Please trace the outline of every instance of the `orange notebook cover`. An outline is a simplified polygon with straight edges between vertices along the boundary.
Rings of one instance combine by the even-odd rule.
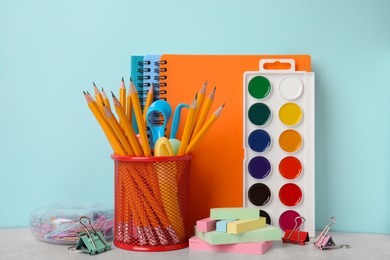
[[[296,71],[311,71],[311,61],[309,55],[183,55],[165,54],[161,56],[160,61],[167,61],[161,68],[166,68],[166,72],[161,72],[161,83],[166,83],[167,91],[166,97],[173,109],[180,103],[191,103],[195,95],[201,88],[205,81],[208,81],[205,99],[216,85],[215,99],[208,116],[225,102],[225,106],[220,117],[192,153],[193,157],[191,170],[190,211],[190,223],[195,224],[197,220],[202,219],[209,216],[210,208],[223,207],[243,207],[243,162],[244,158],[243,139],[243,80],[244,72],[259,70],[260,60],[265,58],[270,59],[292,58],[296,61]],[[186,116],[186,111],[183,111],[177,138],[180,140]]]

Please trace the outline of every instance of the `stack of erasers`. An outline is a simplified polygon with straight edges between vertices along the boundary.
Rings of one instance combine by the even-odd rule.
[[[281,240],[282,234],[279,228],[266,224],[266,219],[259,216],[259,209],[253,208],[214,208],[210,210],[210,217],[197,221],[195,228],[195,235],[189,239],[189,249],[194,250],[198,250],[218,252],[230,252],[246,254],[264,254],[267,250],[271,248],[273,241],[277,240]]]

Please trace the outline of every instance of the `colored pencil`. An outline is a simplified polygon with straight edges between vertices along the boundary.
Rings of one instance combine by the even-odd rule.
[[[201,109],[204,99],[206,93],[207,85],[207,80],[203,85],[199,92],[198,93],[197,104],[197,108],[195,116],[195,122],[197,122],[199,118],[199,113]]]
[[[147,111],[153,100],[153,84],[149,89],[146,99],[145,105],[143,113],[143,119],[146,125],[146,117]]]
[[[123,76],[122,78],[119,91],[119,100],[123,108],[124,107],[125,109],[126,105],[126,89],[125,84]]]
[[[207,132],[219,117],[221,113],[223,108],[224,108],[224,104],[218,108],[209,118],[196,135],[190,142],[190,143],[187,148],[186,151],[187,154],[191,153],[198,144],[200,140]]]
[[[102,88],[101,92],[103,99],[104,106],[111,110],[111,108],[109,100],[103,88]]]
[[[84,95],[88,105],[90,109],[94,115],[104,132],[115,154],[125,156],[123,155],[127,155],[124,148],[120,142],[114,131],[111,127],[110,125],[105,119],[103,115],[100,111],[98,106],[91,96],[85,92],[84,91]]]
[[[97,106],[98,104],[99,109],[103,115],[104,117],[104,113],[103,108],[104,103],[102,95],[98,89],[94,82],[93,83],[94,90]]]
[[[143,156],[143,153],[138,140],[130,122],[127,119],[123,108],[119,101],[112,92],[112,96],[115,109],[119,118],[123,123],[124,130],[127,137],[131,145],[135,155],[138,156]]]
[[[132,125],[133,116],[132,109],[132,105],[130,92],[128,92],[126,104],[126,107],[123,107],[123,108],[125,111],[126,116],[131,125]]]
[[[121,143],[125,149],[126,153],[131,156],[134,156],[134,152],[129,141],[125,135],[125,134],[117,120],[111,111],[106,107],[104,107],[104,112],[108,121]]]
[[[195,98],[190,107],[186,120],[180,145],[177,155],[177,156],[181,156],[185,155],[185,154],[188,144],[193,128],[195,120],[195,115],[197,104],[197,96],[195,96]]]
[[[206,118],[208,114],[214,99],[215,94],[216,90],[216,87],[214,87],[214,88],[206,100],[205,103],[200,112],[198,120],[196,122],[195,128],[192,134],[191,140],[195,136],[203,125]]]
[[[146,126],[144,121],[143,120],[141,108],[139,100],[137,91],[136,90],[133,82],[131,78],[130,79],[130,86],[129,91],[131,98],[133,108],[138,127],[139,133],[140,133],[141,141],[142,148],[144,152],[144,156],[151,156],[150,145],[149,147],[148,139],[146,131]]]
[[[157,245],[158,241],[154,234],[153,233],[149,224],[150,223],[147,212],[146,207],[142,198],[144,197],[143,191],[136,187],[136,186],[133,179],[128,182],[128,187],[132,194],[131,196],[133,203],[134,206],[135,204],[135,211],[137,212],[140,219],[140,224],[139,228],[144,231],[145,234],[148,240],[148,244],[151,245]],[[150,217],[155,219],[155,217],[153,213]],[[132,172],[132,176],[137,174],[136,172]]]

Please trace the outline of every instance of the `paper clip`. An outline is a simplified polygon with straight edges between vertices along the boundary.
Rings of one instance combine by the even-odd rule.
[[[304,245],[306,244],[304,243],[309,241],[309,236],[308,232],[302,231],[301,232],[301,228],[303,224],[306,220],[304,217],[299,216],[295,218],[295,225],[293,229],[291,230],[286,230],[284,237],[282,239],[283,243],[290,243],[295,244]],[[299,223],[298,224],[298,219],[301,219],[301,222]]]
[[[84,227],[86,231],[87,232],[80,233],[80,236],[76,246],[74,247],[69,247],[68,250],[71,251],[75,251],[80,250],[83,252],[89,253],[90,255],[94,255],[98,253],[101,253],[110,249],[111,249],[111,243],[108,243],[101,233],[101,231],[95,231],[95,230],[92,225],[90,218],[89,218],[85,216],[81,216],[79,220],[79,221]],[[94,232],[90,231],[83,221],[84,219],[88,221],[90,229]]]
[[[331,236],[328,235],[328,233],[332,225],[336,222],[336,219],[333,215],[329,220],[328,224],[326,225],[324,229],[320,234],[316,241],[315,240],[314,245],[318,248],[322,250],[330,249],[343,248],[351,248],[350,245],[336,245],[333,240]]]

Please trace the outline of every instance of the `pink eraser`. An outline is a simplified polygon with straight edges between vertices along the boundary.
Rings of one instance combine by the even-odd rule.
[[[196,224],[197,230],[200,232],[207,232],[212,231],[216,229],[216,220],[212,220],[208,217],[209,218],[202,219],[197,221]]]
[[[269,250],[272,246],[272,241],[249,242],[245,243],[228,244],[224,244],[212,245],[195,236],[194,236],[189,239],[189,249],[192,250],[210,251],[215,252],[226,252],[246,254],[263,254]]]

